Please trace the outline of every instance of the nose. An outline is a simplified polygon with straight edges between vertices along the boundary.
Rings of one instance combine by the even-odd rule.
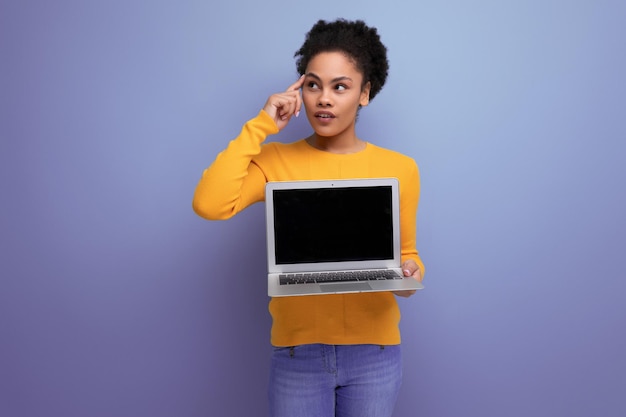
[[[317,102],[318,107],[328,107],[332,106],[332,103],[330,98],[326,92],[322,92],[319,97],[318,100],[318,104]]]

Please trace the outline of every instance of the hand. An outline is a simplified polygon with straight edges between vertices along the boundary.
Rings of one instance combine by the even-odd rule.
[[[302,106],[302,99],[299,91],[304,82],[304,74],[295,83],[288,87],[285,92],[274,94],[269,97],[263,108],[274,120],[279,130],[281,130],[286,126],[293,115],[298,116]]]
[[[412,277],[421,283],[423,279],[421,272],[417,264],[414,260],[408,260],[402,264],[403,273],[405,277]],[[402,291],[393,291],[398,296],[405,297],[409,297],[416,293],[416,290],[404,290]]]

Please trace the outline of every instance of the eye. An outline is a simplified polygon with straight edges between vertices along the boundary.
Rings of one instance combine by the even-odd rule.
[[[348,87],[344,84],[337,84],[335,87],[336,90],[341,91],[347,90]]]
[[[316,89],[318,88],[318,84],[314,81],[310,81],[307,83],[307,87],[311,89]]]

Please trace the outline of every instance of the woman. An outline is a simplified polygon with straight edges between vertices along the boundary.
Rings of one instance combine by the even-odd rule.
[[[384,85],[388,70],[386,51],[375,28],[368,27],[364,22],[339,19],[333,22],[318,21],[307,34],[304,44],[295,54],[300,78],[283,92],[271,95],[258,115],[246,123],[240,133],[204,172],[195,192],[193,207],[197,214],[208,219],[227,219],[256,202],[263,201],[265,182],[271,181],[389,177],[397,177],[400,183],[402,264],[404,274],[422,280],[424,268],[415,246],[416,214],[420,188],[418,168],[413,159],[357,138],[355,126],[360,109],[368,105]],[[272,298],[269,307],[272,318],[271,342],[274,347],[270,373],[269,397],[271,416],[310,417],[338,416],[391,416],[401,381],[401,364],[399,323],[400,313],[394,294],[383,292],[377,293]],[[303,105],[313,132],[309,137],[289,144],[263,143],[267,137],[280,131],[295,117],[299,116]],[[412,295],[414,290],[395,294],[406,297]]]

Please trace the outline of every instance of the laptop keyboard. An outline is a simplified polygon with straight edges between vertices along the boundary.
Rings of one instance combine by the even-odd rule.
[[[366,271],[341,271],[325,272],[299,273],[283,274],[279,275],[279,281],[280,285],[288,285],[314,283],[347,282],[354,281],[389,280],[396,279],[402,279],[403,277],[393,270],[368,270]]]

